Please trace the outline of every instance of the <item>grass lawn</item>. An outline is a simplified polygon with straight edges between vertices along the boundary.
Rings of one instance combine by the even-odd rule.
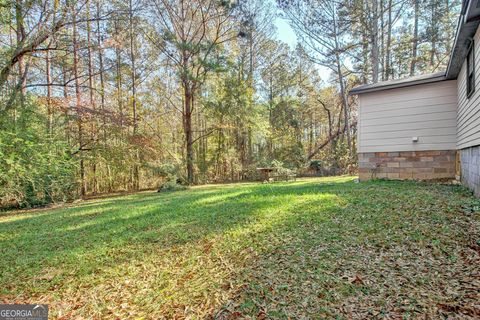
[[[357,184],[352,177],[336,177],[275,184],[236,184],[199,187],[172,193],[147,193],[90,201],[57,209],[0,214],[0,303],[48,303],[54,318],[120,319],[199,318],[234,319],[238,318],[391,319],[414,318],[430,319],[449,318],[467,319],[480,317],[480,212],[475,207],[480,205],[463,187],[410,182],[377,181]]]

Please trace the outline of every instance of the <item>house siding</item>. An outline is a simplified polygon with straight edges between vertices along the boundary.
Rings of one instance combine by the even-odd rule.
[[[457,149],[463,149],[480,145],[480,89],[479,85],[480,77],[480,32],[478,28],[474,38],[475,49],[474,47],[475,57],[475,92],[467,99],[466,86],[466,59],[463,64],[457,80],[458,88],[458,101],[457,124]]]
[[[475,49],[474,47],[475,57],[475,92],[469,97],[467,97],[466,88],[466,59],[464,62],[457,79],[458,89],[457,135],[457,145],[460,155],[461,181],[474,192],[476,196],[480,196],[480,89],[479,85],[480,77],[480,32],[478,28],[474,37]]]
[[[457,80],[452,80],[419,85],[376,92],[359,94],[358,153],[414,151],[430,151],[434,150],[443,151],[456,149],[457,135]],[[419,137],[418,143],[412,142],[412,137]]]

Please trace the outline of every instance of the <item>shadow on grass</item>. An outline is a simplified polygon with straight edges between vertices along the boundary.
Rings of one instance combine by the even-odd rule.
[[[452,219],[444,213],[457,213],[462,196],[452,188],[419,184],[381,181],[357,184],[349,177],[329,182],[321,180],[299,181],[295,183],[226,185],[196,188],[182,192],[132,195],[120,198],[97,200],[74,207],[31,214],[0,218],[1,294],[10,296],[52,292],[72,281],[77,291],[99,271],[115,275],[106,279],[98,278],[100,288],[107,282],[116,282],[120,268],[135,268],[139,278],[144,266],[155,269],[148,283],[148,293],[139,295],[143,300],[140,309],[150,309],[158,302],[172,317],[184,312],[172,309],[182,304],[189,307],[205,303],[202,293],[192,293],[195,280],[199,288],[223,291],[205,279],[230,260],[235,271],[217,281],[230,281],[245,289],[231,301],[234,309],[249,315],[256,315],[260,312],[271,312],[273,316],[300,316],[301,305],[306,305],[311,311],[320,312],[318,305],[338,302],[339,297],[350,297],[356,289],[341,279],[343,271],[360,258],[365,244],[372,245],[376,248],[392,248],[404,238],[433,239],[434,224],[429,219],[442,226],[450,224]],[[210,269],[195,265],[202,256],[208,256],[218,264]],[[62,273],[53,281],[37,277],[52,267]],[[209,247],[188,249],[214,238],[221,238],[212,252]],[[180,256],[185,253],[196,255],[185,258],[187,262],[165,262],[167,255]],[[171,296],[175,296],[177,301],[161,300]],[[328,287],[340,292],[334,297]],[[169,268],[182,270],[169,274]],[[245,265],[238,262],[245,254]],[[279,294],[272,298],[272,289]],[[177,291],[182,291],[183,296],[175,295]],[[269,307],[261,310],[261,305]]]
[[[297,183],[269,185],[254,184],[218,186],[211,188],[195,188],[182,192],[130,195],[122,198],[102,199],[62,209],[4,217],[0,221],[0,253],[3,258],[0,262],[2,272],[1,283],[5,293],[21,292],[29,284],[22,281],[42,273],[48,267],[63,267],[65,273],[82,268],[82,272],[87,274],[97,269],[96,260],[102,260],[103,266],[117,264],[120,259],[135,259],[136,254],[140,258],[152,245],[166,250],[171,247],[182,245],[209,237],[219,235],[229,230],[255,222],[261,212],[279,205],[278,198],[308,193],[314,194],[322,191],[310,182],[297,182]],[[137,248],[124,257],[106,254],[130,246]],[[18,274],[24,274],[19,279]]]
[[[316,194],[328,194],[331,199],[319,199],[308,197],[293,208],[290,213],[270,228],[275,232],[265,233],[257,242],[256,257],[239,278],[238,282],[243,284],[233,297],[211,316],[220,319],[254,316],[279,319],[307,318],[374,318],[378,315],[395,318],[403,314],[415,318],[425,314],[436,319],[446,315],[470,315],[479,296],[471,295],[471,286],[459,286],[458,281],[473,281],[478,274],[470,259],[476,254],[468,246],[477,235],[472,235],[471,226],[475,224],[475,217],[463,216],[462,207],[477,201],[462,187],[413,182],[373,181],[360,184],[347,183],[315,186]],[[295,189],[298,194],[310,194],[312,187],[301,186]],[[452,304],[456,307],[447,312],[433,307],[444,304],[448,306]],[[462,261],[458,261],[458,256],[469,257]]]

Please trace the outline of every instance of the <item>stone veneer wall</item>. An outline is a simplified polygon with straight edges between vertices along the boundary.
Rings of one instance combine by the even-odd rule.
[[[480,146],[476,146],[474,147],[468,148],[460,150],[461,172],[461,180],[463,184],[467,186],[474,191],[476,196],[480,196]]]
[[[404,179],[427,180],[451,178],[455,178],[455,162],[456,150],[447,150],[445,151],[422,151],[390,152],[359,153],[359,176],[360,180],[379,179]]]

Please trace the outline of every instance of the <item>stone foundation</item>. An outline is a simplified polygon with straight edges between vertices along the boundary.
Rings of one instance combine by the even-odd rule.
[[[461,172],[461,182],[472,190],[473,190],[476,196],[480,196],[480,146],[478,146],[460,150]]]
[[[359,153],[359,176],[360,180],[378,179],[415,180],[455,179],[455,162],[456,150],[448,150],[446,151],[423,151],[391,152]]]

